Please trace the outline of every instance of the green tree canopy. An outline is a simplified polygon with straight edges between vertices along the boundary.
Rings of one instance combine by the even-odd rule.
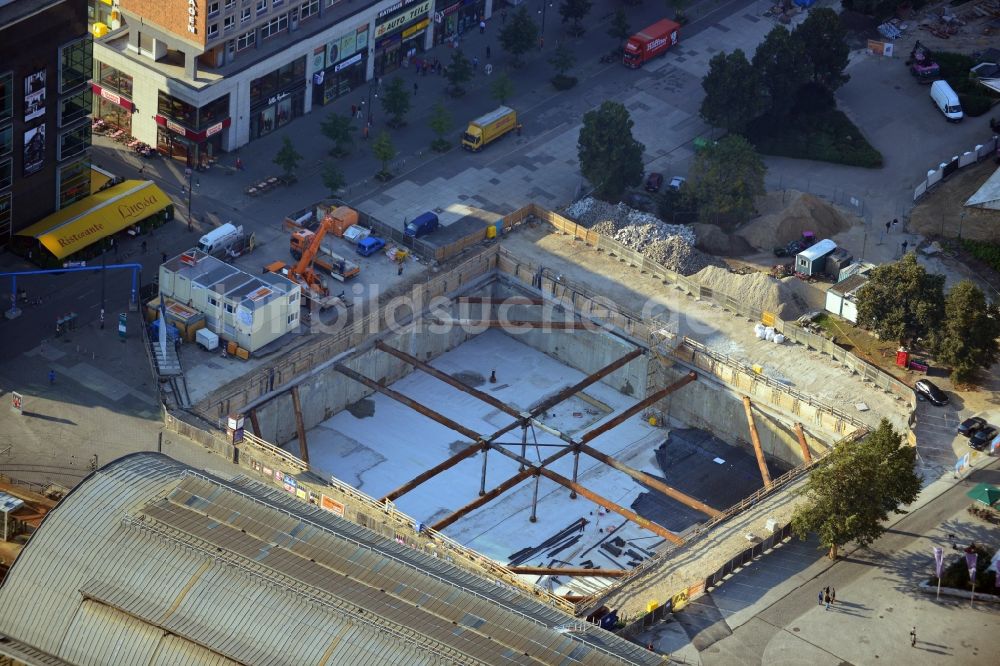
[[[296,169],[303,156],[296,151],[289,137],[284,135],[282,145],[272,162],[282,168],[285,178],[290,179],[294,177]]]
[[[631,28],[628,21],[626,13],[623,7],[619,6],[616,10],[607,29],[607,34],[619,42],[619,50],[623,49],[625,42],[631,34]]]
[[[381,170],[377,175],[385,179],[389,178],[391,174],[388,170],[388,163],[396,156],[396,150],[392,141],[391,137],[387,131],[383,130],[376,137],[372,145],[372,150],[375,158],[379,160],[381,164]]]
[[[521,65],[520,57],[534,47],[539,37],[539,28],[529,14],[526,7],[523,3],[514,13],[500,32],[499,37],[502,48],[512,56],[514,66],[517,67]]]
[[[868,280],[857,293],[858,324],[874,331],[883,339],[898,341],[905,346],[937,329],[944,314],[944,275],[929,274],[917,261],[915,253],[906,253],[900,261],[879,266],[870,271]]]
[[[794,39],[784,26],[779,25],[772,29],[757,48],[752,59],[753,68],[757,71],[769,96],[770,109],[777,119],[787,117],[796,100],[796,95],[800,87],[810,79],[812,69],[806,57],[800,40]]]
[[[554,51],[549,56],[548,61],[559,76],[565,75],[576,63],[576,57],[566,43],[560,43]]]
[[[974,378],[979,369],[989,369],[998,359],[998,345],[997,340],[1000,335],[1000,307],[994,304],[988,304],[982,291],[972,282],[966,279],[959,282],[949,291],[945,300],[943,322],[932,334],[937,360],[952,369],[952,379],[957,382],[967,382]]]
[[[720,216],[731,222],[741,222],[753,213],[755,198],[765,193],[764,180],[766,168],[761,158],[747,140],[739,135],[731,134],[696,153],[689,174],[689,192],[698,203],[699,212],[704,221],[719,221]]]
[[[808,16],[794,31],[793,38],[800,43],[811,67],[811,77],[814,82],[824,85],[828,90],[832,91],[849,81],[849,76],[843,73],[848,63],[849,49],[846,39],[847,35],[839,16],[832,8],[819,7],[810,9]]]
[[[885,532],[884,521],[899,508],[915,501],[920,490],[922,478],[914,471],[915,449],[907,445],[887,420],[883,419],[875,431],[859,442],[845,442],[837,445],[810,475],[805,488],[806,502],[795,510],[791,523],[793,531],[803,540],[811,533],[818,534],[821,544],[829,550],[829,558],[836,559],[838,548],[852,541],[864,546],[870,545]]]
[[[382,108],[391,117],[389,123],[391,127],[399,127],[405,124],[405,116],[411,108],[411,95],[405,83],[401,77],[395,76],[389,82],[381,97]]]
[[[471,63],[460,50],[457,49],[452,52],[451,60],[446,69],[446,78],[448,81],[450,94],[455,97],[463,95],[465,91],[462,85],[472,79],[473,73]]]
[[[710,61],[710,69],[701,82],[705,93],[700,110],[701,115],[708,123],[734,133],[743,134],[751,121],[764,113],[768,107],[767,93],[761,81],[759,73],[750,63],[742,50],[738,49],[729,54],[721,52],[715,55]]]
[[[443,152],[450,148],[450,143],[445,137],[454,125],[452,116],[445,105],[440,100],[434,104],[429,121],[429,125],[436,137],[432,144],[432,149],[439,152]]]
[[[582,174],[594,186],[598,197],[613,202],[619,201],[626,188],[638,185],[642,179],[643,170],[642,155],[645,147],[632,137],[633,122],[626,108],[621,103],[605,101],[600,108],[585,114],[578,140],[578,155]]]
[[[346,116],[333,112],[323,119],[320,126],[321,133],[327,138],[334,142],[334,147],[330,152],[337,156],[344,156],[350,152],[350,149],[353,144],[353,140],[351,135],[354,130],[351,119]]]
[[[572,21],[572,27],[571,34],[578,35],[583,34],[584,30],[579,22],[590,12],[592,5],[591,0],[563,0],[559,8],[559,12],[562,17],[562,22],[565,23]]]
[[[341,189],[345,186],[346,182],[343,172],[337,166],[336,162],[332,161],[328,161],[324,163],[321,173],[321,178],[324,185],[328,190],[330,195],[334,197],[338,195]]]
[[[514,85],[512,80],[506,71],[501,71],[497,77],[490,83],[491,96],[498,101],[501,105],[506,104],[506,101],[512,97],[514,92]]]

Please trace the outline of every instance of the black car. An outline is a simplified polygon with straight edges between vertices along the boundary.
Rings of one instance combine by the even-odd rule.
[[[986,421],[980,417],[970,417],[962,422],[958,427],[957,433],[966,437],[971,437],[976,432],[986,427],[987,425]]]
[[[932,404],[938,406],[948,405],[949,399],[945,393],[929,380],[921,379],[916,382],[914,386],[916,392],[927,400]]]
[[[645,184],[645,189],[649,192],[655,193],[659,191],[663,183],[663,176],[661,173],[653,172],[648,175]]]
[[[987,446],[997,434],[998,431],[996,427],[987,424],[986,426],[976,431],[970,438],[969,443],[971,447],[977,450],[984,450]]]

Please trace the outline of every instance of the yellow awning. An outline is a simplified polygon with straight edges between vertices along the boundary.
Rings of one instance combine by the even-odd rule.
[[[173,204],[167,195],[151,181],[128,180],[118,185],[99,192],[69,206],[18,232],[19,236],[34,237],[58,259],[62,259],[108,236],[135,224]]]
[[[114,176],[108,172],[94,165],[91,165],[91,186],[90,193],[93,194],[97,193],[102,187],[114,178]]]

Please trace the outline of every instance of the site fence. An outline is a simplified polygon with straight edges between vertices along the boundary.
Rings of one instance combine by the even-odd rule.
[[[915,186],[912,200],[916,201],[936,185],[946,179],[961,168],[979,163],[982,159],[986,159],[995,154],[1000,137],[994,135],[982,144],[978,144],[938,165],[935,169],[929,169],[926,178]]]
[[[826,180],[798,179],[782,174],[774,176],[769,173],[765,179],[765,184],[769,190],[780,192],[783,204],[787,204],[791,195],[789,189],[814,195],[831,203],[846,209],[861,219],[870,220],[872,211],[867,207],[865,199],[840,188],[827,184]]]

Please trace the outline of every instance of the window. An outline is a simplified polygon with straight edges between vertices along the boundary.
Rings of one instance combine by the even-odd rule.
[[[211,16],[218,14],[220,9],[220,4],[218,0],[214,0],[208,4],[208,15]]]
[[[214,23],[208,26],[208,32],[207,34],[208,38],[213,38],[217,36],[219,32],[219,23]]]
[[[218,300],[212,297],[209,297],[208,300],[209,304],[213,307],[217,307],[220,305],[219,304]]]
[[[324,5],[328,8],[333,6],[337,4],[343,0],[326,0]]]
[[[5,160],[0,160],[0,189],[6,188],[10,186],[12,182],[12,159],[7,159]]]
[[[294,323],[297,319],[297,313],[291,313],[293,314],[289,314],[287,319],[287,323],[290,324]]]
[[[89,158],[85,158],[60,167],[58,176],[60,197],[59,204],[59,209],[89,196],[90,192],[91,165]]]
[[[12,148],[13,130],[12,126],[9,126],[0,130],[0,156],[6,155],[11,152]]]
[[[288,16],[285,14],[271,20],[261,27],[261,35],[263,41],[287,29],[288,25]]]
[[[261,15],[267,11],[267,0],[257,0],[256,11],[257,15]]]
[[[58,160],[63,160],[73,156],[78,155],[89,148],[91,141],[91,128],[90,124],[84,124],[79,127],[71,129],[60,134],[59,138],[58,155]]]
[[[93,97],[93,92],[89,89],[85,88],[69,97],[60,99],[60,109],[59,126],[64,127],[68,126],[90,114]]]
[[[186,102],[168,94],[163,91],[158,91],[158,97],[157,112],[161,115],[173,120],[177,121],[191,128],[196,129],[197,119],[197,108]]]
[[[304,3],[301,7],[300,15],[302,20],[304,20],[319,13],[319,0],[310,0]]]
[[[240,51],[255,45],[255,31],[252,30],[239,36],[236,41],[236,50]]]
[[[225,10],[228,11],[232,10],[235,6],[235,0],[226,0],[225,5]]]
[[[93,70],[92,47],[92,40],[89,35],[60,48],[60,82],[59,89],[60,93],[66,92],[84,84],[91,78]]]
[[[227,32],[232,29],[235,25],[235,16],[226,16],[224,19],[224,31]]]
[[[225,312],[228,313],[232,314],[234,312],[234,308],[232,304],[226,302],[225,307]]]
[[[105,88],[118,92],[126,96],[131,98],[133,93],[133,77],[118,70],[104,63],[100,63],[99,69],[100,85]]]
[[[280,6],[284,4],[284,0],[272,0],[271,4],[272,8],[272,9]]]
[[[242,9],[241,16],[241,23],[247,22],[251,19],[252,15],[250,7],[246,7]]]
[[[299,296],[299,292],[295,291],[297,292],[292,293],[289,299],[289,304],[293,304],[297,301]]]
[[[11,232],[12,220],[11,207],[12,209],[12,194],[8,193],[4,195],[0,195],[0,237],[4,237],[9,236]],[[3,167],[0,163],[0,175],[2,175]]]
[[[13,99],[13,72],[8,72],[0,75],[0,123],[12,117]]]

